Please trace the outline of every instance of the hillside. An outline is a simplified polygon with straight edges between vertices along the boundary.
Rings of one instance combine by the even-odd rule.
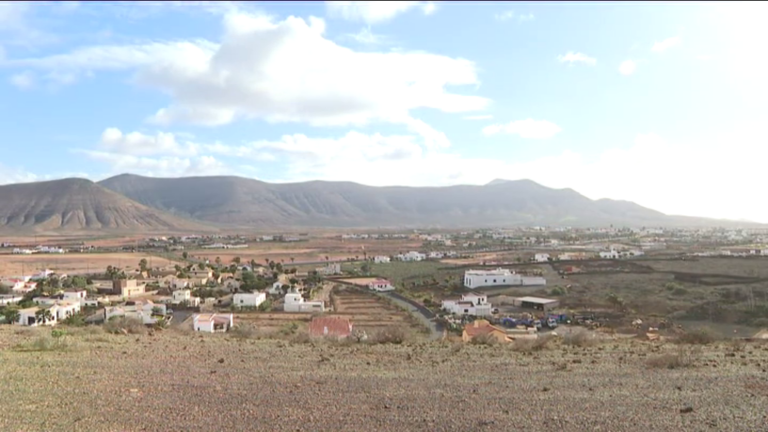
[[[0,228],[10,229],[16,232],[30,231],[41,232],[106,230],[123,231],[166,231],[207,229],[203,224],[176,217],[138,203],[85,179],[70,178],[61,180],[0,186]]]
[[[680,219],[625,201],[602,200],[594,201],[570,189],[551,189],[528,180],[509,181],[497,180],[482,186],[463,185],[444,187],[372,187],[349,182],[333,182],[315,181],[302,183],[274,184],[238,177],[153,178],[125,174],[104,180],[98,184],[145,205],[177,215],[214,223],[235,226],[304,227],[478,227],[528,225],[556,225],[589,226],[613,224],[624,225],[685,225],[718,224],[718,221],[692,218]]]

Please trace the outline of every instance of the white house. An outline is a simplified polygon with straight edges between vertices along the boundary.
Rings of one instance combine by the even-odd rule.
[[[401,254],[397,255],[397,259],[401,261],[421,261],[425,259],[426,259],[426,255],[418,252],[416,251],[411,251],[405,254]]]
[[[17,304],[23,300],[23,296],[18,294],[9,294],[7,295],[0,295],[0,306],[5,306],[13,304]]]
[[[609,250],[611,251],[600,251],[599,253],[599,257],[603,259],[618,259],[620,255],[618,251],[614,250]]]
[[[33,300],[40,306],[31,307],[19,310],[19,316],[18,323],[27,326],[50,325],[55,325],[59,322],[79,312],[80,310],[80,304],[76,302],[65,301],[40,297]],[[38,311],[46,309],[50,312],[50,319],[43,322],[38,321],[36,314]]]
[[[380,292],[392,291],[396,289],[391,283],[391,282],[385,279],[376,279],[368,284],[369,289]]]
[[[428,253],[428,258],[431,259],[440,259],[444,258],[444,252],[432,251]]]
[[[523,276],[507,269],[498,268],[495,270],[466,270],[464,277],[464,283],[465,287],[472,289],[480,287],[507,286],[519,286],[546,285],[546,280],[542,277]]]
[[[267,289],[267,293],[273,295],[277,295],[282,293],[282,289],[283,283],[279,281],[275,281],[271,287]]]
[[[390,257],[386,256],[375,256],[374,259],[374,263],[382,264],[383,263],[388,263],[391,261]]]
[[[763,249],[760,251],[760,255],[763,256],[768,256],[768,249]]]
[[[68,300],[80,302],[82,303],[82,300],[86,299],[87,295],[87,291],[83,290],[68,290],[64,291],[62,295],[64,300]]]
[[[323,267],[316,268],[317,273],[321,275],[334,275],[341,274],[341,265],[338,263],[329,263]]]
[[[472,293],[463,295],[460,300],[444,300],[441,307],[446,311],[453,314],[458,315],[489,316],[492,315],[492,305],[487,302],[487,296],[479,294]]]
[[[32,280],[38,280],[47,278],[55,273],[55,272],[52,271],[48,269],[45,269],[32,276],[31,277]]]
[[[188,306],[195,307],[199,306],[200,302],[200,298],[192,296],[191,290],[187,289],[183,289],[172,292],[172,304],[179,304],[186,303]]]
[[[257,307],[265,301],[266,301],[266,293],[262,292],[255,292],[251,293],[234,293],[232,304],[236,307],[246,307],[253,308]]]
[[[547,253],[536,253],[534,257],[534,261],[537,262],[548,262],[550,259],[550,255]]]
[[[212,314],[195,314],[193,317],[193,325],[194,331],[199,331],[212,333],[217,332],[225,332],[229,330],[233,327],[233,314]]]
[[[284,312],[324,312],[324,302],[320,301],[307,302],[298,292],[290,292],[285,295],[284,302]]]
[[[122,317],[136,319],[140,321],[144,324],[156,324],[158,315],[164,317],[167,312],[167,308],[165,304],[157,303],[148,300],[144,301],[130,301],[123,305],[114,307],[105,307],[104,312],[104,318],[106,322],[113,317]]]

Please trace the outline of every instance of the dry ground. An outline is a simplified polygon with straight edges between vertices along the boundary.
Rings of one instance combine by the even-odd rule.
[[[0,276],[6,276],[21,275],[23,267],[25,273],[30,274],[46,268],[57,272],[70,274],[103,271],[110,265],[128,269],[136,269],[140,260],[145,259],[151,262],[153,267],[172,265],[177,263],[168,259],[141,253],[73,253],[71,254],[44,254],[22,255],[0,255]]]
[[[596,430],[613,431],[764,431],[768,422],[768,345],[704,347],[703,352],[690,351],[692,366],[675,369],[648,367],[649,359],[678,352],[676,346],[633,341],[614,342],[583,348],[557,344],[536,352],[519,352],[508,346],[455,345],[444,343],[422,343],[399,345],[347,345],[269,340],[236,339],[231,335],[183,334],[170,330],[149,335],[109,335],[81,330],[64,336],[57,345],[33,344],[41,339],[51,341],[49,329],[22,330],[9,326],[0,327],[0,386],[4,393],[4,415],[0,417],[0,431],[56,430],[95,431],[238,430],[310,431],[507,431]],[[45,351],[25,351],[20,348],[46,346]]]

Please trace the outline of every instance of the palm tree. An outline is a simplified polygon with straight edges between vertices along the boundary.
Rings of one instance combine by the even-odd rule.
[[[290,257],[291,264],[292,263],[294,263],[295,259],[294,257]]]
[[[217,267],[220,267],[221,266],[221,262],[222,262],[220,257],[216,257],[215,260],[215,264],[216,262]]]

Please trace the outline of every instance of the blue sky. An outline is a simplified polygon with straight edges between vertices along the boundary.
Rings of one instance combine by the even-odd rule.
[[[759,53],[768,52],[767,9],[763,3],[646,4],[377,2],[247,3],[206,2],[38,3],[0,3],[0,125],[2,148],[0,183],[8,183],[77,176],[98,180],[125,172],[162,177],[232,174],[268,181],[347,180],[373,185],[414,185],[483,184],[495,178],[528,178],[551,187],[570,187],[592,198],[628,199],[667,213],[768,221],[768,207],[755,202],[765,170],[768,110],[768,63]]]

